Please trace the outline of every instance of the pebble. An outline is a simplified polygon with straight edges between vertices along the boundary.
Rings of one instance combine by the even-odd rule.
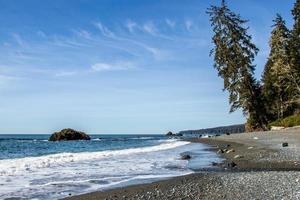
[[[242,158],[244,157],[240,155],[236,155],[235,157],[234,155],[234,159],[241,158]]]
[[[285,143],[282,143],[282,147],[288,147],[288,143],[287,142],[283,142]]]
[[[226,152],[227,154],[232,152],[236,152],[235,151],[234,149],[231,149]]]

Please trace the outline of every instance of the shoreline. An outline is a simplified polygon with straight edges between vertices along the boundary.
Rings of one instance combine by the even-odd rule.
[[[181,176],[146,184],[136,185],[96,192],[65,198],[70,200],[121,199],[221,199],[249,199],[253,198],[264,199],[296,199],[300,198],[300,151],[300,128],[287,129],[287,130],[226,135],[210,138],[192,139],[191,142],[198,142],[210,145],[209,150],[218,152],[226,160],[222,163],[218,164],[220,170],[204,171],[196,172],[192,174]],[[288,142],[289,146],[285,148],[281,146],[283,142]],[[233,161],[236,166],[231,165]]]

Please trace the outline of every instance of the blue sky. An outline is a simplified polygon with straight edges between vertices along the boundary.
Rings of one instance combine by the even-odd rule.
[[[221,2],[213,0],[73,0],[0,0],[0,133],[48,133],[66,127],[70,127],[93,133],[164,133],[169,130],[175,131],[241,123],[246,121],[240,111],[230,115],[227,94],[222,89],[222,80],[218,78],[208,51],[212,48],[211,39],[212,35],[208,18],[205,13],[207,6]],[[261,50],[256,60],[257,68],[256,75],[259,79],[268,53],[268,39],[271,29],[272,21],[276,13],[282,14],[290,28],[292,21],[290,11],[295,0],[230,0],[229,6],[248,20],[253,40]]]

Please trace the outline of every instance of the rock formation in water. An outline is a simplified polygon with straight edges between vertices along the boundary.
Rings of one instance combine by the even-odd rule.
[[[86,133],[78,131],[68,128],[69,129],[64,129],[58,132],[53,133],[50,137],[49,140],[50,141],[62,141],[79,140],[90,140],[90,138]]]

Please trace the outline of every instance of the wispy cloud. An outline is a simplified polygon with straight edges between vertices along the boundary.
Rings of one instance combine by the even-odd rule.
[[[117,42],[115,46],[113,47],[118,48],[122,48],[133,55],[137,56],[136,54],[136,50],[133,52],[132,50],[128,50],[128,45],[133,47],[134,49],[141,48],[149,53],[156,59],[158,58],[162,60],[163,56],[158,48],[149,45],[143,42],[138,40],[137,38],[133,39],[129,37],[124,36],[120,36],[113,32],[100,22],[99,22],[97,23],[96,23],[99,30],[101,30],[102,35],[106,37],[116,41]],[[134,31],[133,29],[135,28],[143,31],[153,36],[162,37],[162,38],[165,36],[161,36],[158,31],[156,27],[152,22],[148,22],[143,25],[144,26],[139,26],[136,22],[132,21],[130,21],[128,26],[128,21],[126,26],[132,28],[130,29],[128,28],[129,31]]]
[[[137,23],[131,20],[127,20],[126,24],[125,22],[125,27],[127,28],[129,32],[133,33],[135,28],[138,26]]]
[[[63,77],[72,76],[77,74],[77,71],[60,71],[62,72],[57,72],[55,75],[55,77]]]
[[[191,48],[199,48],[199,38],[193,38],[189,35],[176,35],[177,29],[187,28],[193,31],[198,30],[190,26],[194,26],[192,21],[183,20],[183,23],[173,21],[165,17],[162,21],[149,21],[137,23],[136,21],[129,19],[118,25],[123,27],[108,27],[100,21],[93,23],[91,27],[71,29],[71,34],[47,34],[41,30],[36,31],[35,36],[39,38],[36,41],[16,33],[11,34],[14,41],[8,41],[10,45],[0,46],[0,50],[3,52],[0,56],[0,65],[10,66],[13,71],[6,74],[13,76],[15,75],[19,76],[29,77],[33,76],[51,78],[89,75],[91,72],[116,71],[128,70],[138,68],[160,66],[160,63],[182,60],[186,59],[185,50],[190,51]],[[105,62],[109,60],[116,60],[116,62]],[[124,32],[124,25],[129,30]],[[166,29],[165,25],[172,29]]]
[[[152,36],[157,37],[161,39],[169,40],[173,40],[175,39],[171,37],[160,32],[158,27],[152,22],[151,21],[146,23],[140,28],[144,31]]]
[[[148,33],[152,35],[156,35],[157,33],[157,29],[155,25],[151,22],[148,22],[143,25],[143,30]]]
[[[73,39],[75,38],[64,37],[55,35],[53,36],[47,40],[45,42],[51,45],[62,47],[69,48],[76,48],[76,49],[84,47],[88,47],[91,45],[87,43],[86,43]],[[79,36],[78,33],[75,35]]]
[[[193,22],[190,20],[186,20],[185,22],[185,26],[188,31],[191,31],[192,25],[193,27]]]
[[[92,65],[91,68],[92,70],[97,72],[106,71],[114,71],[127,70],[135,68],[134,64],[130,62],[124,62],[110,63],[100,62]]]
[[[92,39],[91,33],[85,30],[81,29],[77,31],[74,31],[76,35],[85,39],[89,39],[88,40]]]
[[[114,35],[115,34],[111,31],[105,26],[100,22],[97,22],[93,24],[97,27],[95,28],[98,28],[103,35],[109,37],[113,37]]]
[[[41,30],[39,30],[38,32],[37,30],[37,34],[39,37],[46,38],[47,37],[46,33]]]
[[[168,19],[165,20],[167,25],[171,28],[174,28],[176,26],[176,22],[172,20]]]

